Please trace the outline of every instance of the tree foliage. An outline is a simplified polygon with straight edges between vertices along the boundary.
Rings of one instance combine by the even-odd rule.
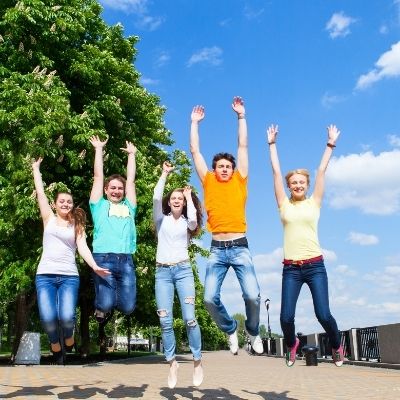
[[[138,205],[137,224],[138,244],[135,260],[137,272],[138,303],[135,318],[139,323],[158,325],[154,297],[155,236],[151,216],[152,190],[160,172],[159,167],[168,156],[177,167],[166,188],[184,185],[189,180],[191,171],[189,161],[185,153],[176,149],[169,156],[163,148],[172,144],[171,134],[164,125],[163,117],[165,110],[157,96],[148,92],[139,82],[140,75],[134,66],[138,36],[124,37],[122,25],[108,26],[101,18],[101,7],[96,0],[2,0],[0,6],[0,250],[0,298],[11,300],[19,293],[34,292],[34,276],[41,252],[42,227],[36,203],[30,164],[32,159],[43,156],[42,173],[47,193],[51,197],[60,187],[73,193],[75,202],[87,210],[87,206],[92,180],[93,151],[88,139],[94,134],[109,138],[105,158],[105,175],[125,172],[126,157],[120,150],[127,140],[134,142],[138,149],[137,160],[137,181]],[[81,274],[84,285],[80,300],[91,301],[88,268],[82,265]],[[211,325],[209,317],[204,316],[204,321]]]

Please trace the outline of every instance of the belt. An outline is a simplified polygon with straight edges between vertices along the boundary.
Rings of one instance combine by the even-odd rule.
[[[189,263],[190,261],[188,258],[187,260],[183,260],[175,263],[162,263],[156,262],[156,266],[159,267],[169,267],[181,265]]]
[[[292,260],[284,259],[282,263],[285,265],[300,265],[309,264],[314,262],[323,261],[323,256],[322,255],[308,259],[302,260],[296,260],[298,261]]]
[[[246,237],[241,237],[241,238],[229,240],[218,241],[213,239],[211,242],[211,247],[228,248],[226,247],[241,246],[248,247],[248,242]]]

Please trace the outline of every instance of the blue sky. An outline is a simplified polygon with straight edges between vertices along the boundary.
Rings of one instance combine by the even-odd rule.
[[[261,288],[262,299],[271,298],[270,315],[272,331],[280,332],[279,322],[282,249],[282,229],[274,198],[265,128],[273,122],[279,125],[278,149],[283,172],[300,167],[307,168],[314,173],[326,144],[326,127],[332,123],[339,127],[341,134],[328,169],[326,189],[319,227],[319,235],[329,277],[331,309],[341,329],[400,322],[400,248],[399,244],[400,176],[400,0],[272,0],[268,1],[222,0],[158,0],[101,0],[105,20],[110,24],[123,23],[126,35],[138,35],[140,39],[135,66],[141,74],[141,83],[151,92],[157,94],[166,108],[165,123],[172,133],[176,148],[189,152],[190,113],[193,105],[204,104],[206,116],[200,127],[201,149],[207,161],[218,151],[228,151],[236,154],[237,120],[230,106],[233,96],[240,95],[245,101],[249,134],[249,195],[247,209],[248,236]],[[305,285],[299,299],[296,318],[296,330],[305,333],[322,331],[314,315],[310,293]],[[223,284],[222,297],[230,312],[245,312],[239,287],[232,272]],[[200,277],[204,280],[205,260],[199,259]],[[267,315],[263,306],[260,321],[266,325]],[[197,176],[193,175],[192,184],[201,190]],[[209,244],[209,234],[201,241],[206,248]]]

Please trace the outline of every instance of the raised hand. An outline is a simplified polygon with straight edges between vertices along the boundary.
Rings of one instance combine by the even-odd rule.
[[[241,114],[245,114],[244,102],[242,98],[239,96],[235,96],[233,100],[232,107],[232,108],[238,115]]]
[[[201,105],[196,105],[193,109],[191,115],[191,121],[194,122],[199,122],[204,119],[205,114],[204,110],[205,110],[203,106]]]
[[[183,194],[186,199],[187,200],[191,199],[192,187],[188,185],[184,187]]]
[[[92,144],[94,148],[103,148],[106,144],[108,142],[108,138],[102,142],[99,137],[100,136],[94,135],[92,136],[91,136],[89,140],[91,144]]]
[[[272,123],[267,129],[267,136],[268,144],[271,144],[276,142],[276,140],[278,133],[278,125],[273,125]]]
[[[328,143],[332,144],[333,145],[335,144],[340,134],[340,132],[336,126],[332,124],[327,127],[328,135]]]
[[[123,151],[129,154],[136,154],[137,150],[136,146],[131,142],[127,141],[126,142],[126,147],[124,148],[119,148]]]
[[[163,164],[162,168],[163,172],[167,173],[168,174],[174,170],[175,168],[169,161],[165,161]]]
[[[33,161],[32,164],[32,168],[35,169],[35,168],[40,169],[41,161],[42,163],[43,159],[44,158],[40,157],[38,159]]]

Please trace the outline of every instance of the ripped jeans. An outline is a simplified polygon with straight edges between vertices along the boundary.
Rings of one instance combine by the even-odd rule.
[[[173,312],[174,292],[176,287],[182,310],[182,317],[184,321],[189,342],[189,346],[193,355],[194,360],[201,360],[201,335],[200,328],[195,317],[195,293],[194,278],[192,268],[188,262],[182,262],[173,266],[163,265],[157,266],[156,272],[155,289],[157,308],[157,313],[159,317],[161,326],[164,352],[167,361],[171,361],[175,358],[176,342],[173,327]]]

